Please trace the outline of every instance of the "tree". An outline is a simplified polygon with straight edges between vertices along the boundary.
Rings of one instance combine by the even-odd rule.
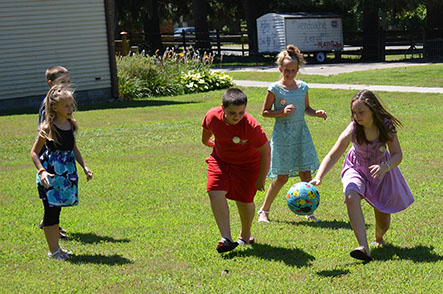
[[[143,26],[145,37],[145,43],[148,50],[152,55],[157,50],[163,51],[163,47],[160,30],[160,21],[158,11],[158,0],[149,0],[145,2],[145,9],[141,10],[145,13],[142,14],[143,18]]]
[[[256,19],[268,11],[268,1],[262,0],[242,0],[243,7],[247,24],[248,33],[248,37],[249,55],[253,55],[258,53],[258,45],[257,28]]]
[[[425,4],[427,9],[427,22],[426,20],[427,27],[425,35],[425,39],[436,39],[438,38],[443,39],[443,18],[441,14],[443,10],[443,0],[427,0]]]
[[[380,23],[378,14],[380,6],[380,0],[362,0],[363,24],[363,45],[362,60],[367,61],[384,61],[384,36],[382,28],[380,27]]]
[[[116,0],[116,13],[118,20],[119,28],[122,32],[124,30],[130,33],[130,39],[141,33],[144,33],[144,42],[143,46],[151,53],[158,49],[163,50],[160,32],[158,8],[158,0]]]
[[[196,49],[202,51],[211,52],[211,46],[209,37],[208,14],[208,0],[192,0],[192,7],[194,19],[194,23],[196,32]]]

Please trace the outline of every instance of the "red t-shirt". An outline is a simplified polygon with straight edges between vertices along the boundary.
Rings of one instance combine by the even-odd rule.
[[[224,121],[224,113],[221,106],[209,110],[202,122],[202,127],[209,130],[214,134],[215,140],[215,144],[212,155],[214,155],[224,161],[231,164],[238,164],[253,163],[260,160],[260,154],[257,149],[269,141],[268,140],[264,131],[255,119],[246,112],[244,116],[236,125],[230,125]]]

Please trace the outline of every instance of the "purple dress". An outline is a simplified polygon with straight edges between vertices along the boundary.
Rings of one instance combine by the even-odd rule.
[[[384,213],[395,213],[405,209],[414,202],[413,196],[399,168],[395,167],[384,174],[381,179],[373,179],[370,174],[368,167],[375,164],[379,164],[390,159],[390,154],[387,150],[385,144],[383,144],[377,139],[368,143],[358,144],[353,129],[352,136],[352,141],[353,145],[347,154],[345,158],[341,175],[343,186],[343,192],[351,190],[358,192],[367,202],[378,210]]]

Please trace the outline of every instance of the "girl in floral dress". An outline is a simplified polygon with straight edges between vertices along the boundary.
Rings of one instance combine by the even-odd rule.
[[[75,103],[72,91],[68,90],[61,85],[52,87],[47,94],[45,119],[40,128],[39,134],[31,150],[31,157],[38,171],[36,177],[37,184],[39,195],[43,202],[44,207],[43,228],[49,249],[48,257],[63,260],[68,258],[69,251],[60,248],[59,243],[59,219],[61,207],[74,206],[78,204],[78,179],[75,160],[81,165],[86,175],[87,180],[92,179],[92,171],[87,167],[75,142],[75,135],[77,128],[76,122],[72,117]],[[47,149],[39,156],[40,151],[45,144]]]

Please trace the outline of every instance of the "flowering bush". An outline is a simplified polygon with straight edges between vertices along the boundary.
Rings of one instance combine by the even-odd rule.
[[[227,88],[232,86],[233,82],[231,77],[225,74],[217,72],[212,72],[207,69],[197,70],[193,69],[184,74],[180,79],[180,82],[184,87],[185,94],[186,93],[202,92],[211,90]]]
[[[168,49],[160,56],[157,51],[155,55],[151,56],[147,55],[143,52],[117,57],[118,80],[120,96],[126,99],[157,96],[174,95],[207,91],[231,87],[233,84],[232,78],[225,74],[212,72],[210,69],[214,56],[211,54],[205,54],[201,55],[191,48],[184,52],[178,53]]]

